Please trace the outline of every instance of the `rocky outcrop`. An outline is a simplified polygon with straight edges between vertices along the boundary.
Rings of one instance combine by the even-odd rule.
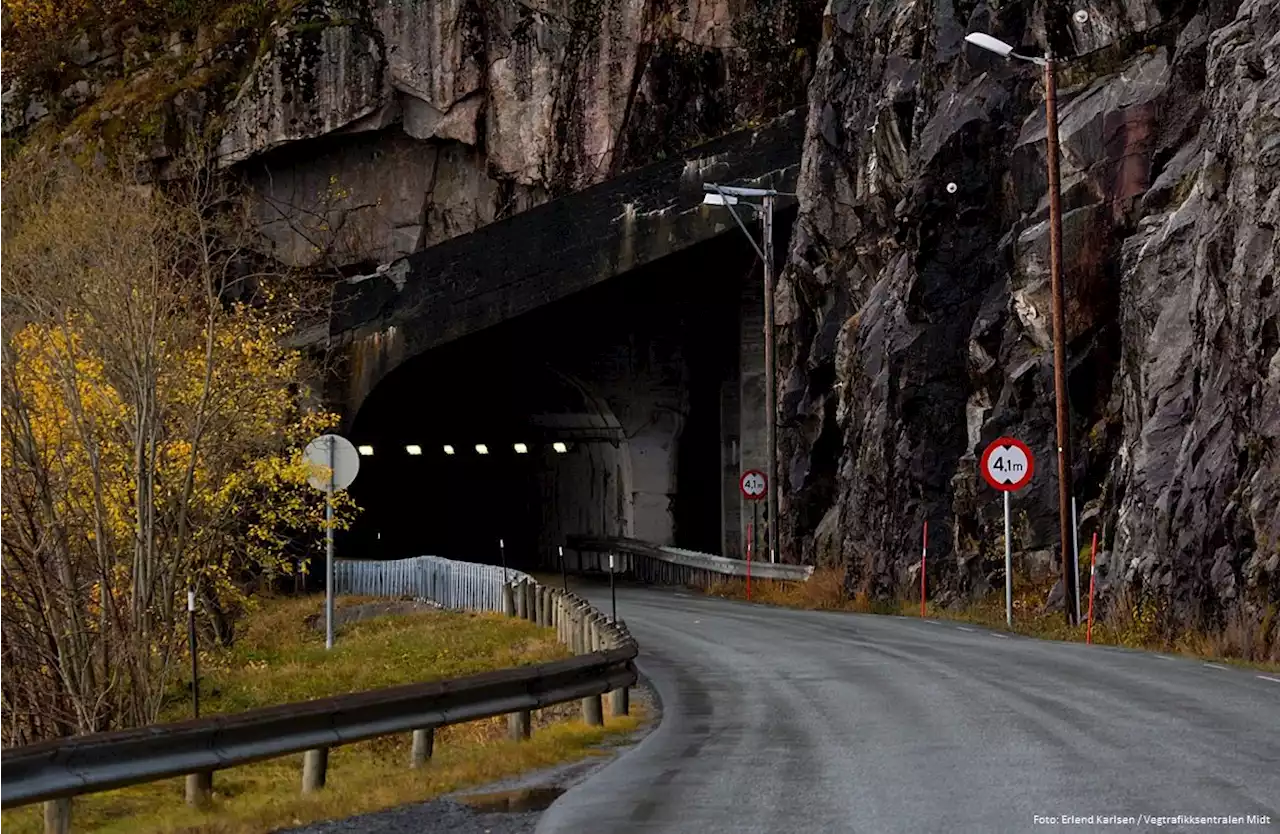
[[[396,258],[528,207],[550,196],[591,185],[629,168],[799,103],[804,86],[804,61],[793,60],[816,46],[818,7],[805,0],[769,1],[751,9],[724,0],[630,0],[536,5],[455,0],[438,3],[312,0],[277,28],[274,45],[260,56],[235,102],[219,150],[225,166],[245,163],[263,197],[261,211],[274,254],[294,264]],[[760,97],[764,76],[785,59],[793,64],[793,78]],[[376,133],[376,139],[333,140],[312,150],[306,142],[364,132]],[[381,154],[377,165],[368,164],[369,153]]]
[[[243,172],[261,199],[255,209],[265,226],[264,248],[294,266],[347,266],[396,258],[537,204],[788,111],[802,103],[820,36],[821,0],[552,0],[530,3],[513,0],[303,0],[259,34],[234,21],[199,27],[191,44],[180,34],[134,33],[136,48],[113,66],[130,102],[176,89],[201,108],[198,124],[219,126],[215,150],[224,169]],[[66,112],[51,116],[43,98],[11,84],[6,90],[6,133],[62,118],[71,132],[129,117],[111,100],[79,102],[80,88],[70,89]],[[166,100],[159,119],[145,131],[153,160],[164,161],[184,135],[185,106]],[[97,45],[97,36],[84,44],[85,65],[120,56]],[[208,94],[210,68],[232,69],[221,95]],[[109,71],[93,82],[111,89]]]
[[[944,601],[1000,582],[1003,526],[1000,497],[977,477],[976,457],[994,437],[1013,434],[1029,444],[1039,460],[1034,484],[1014,497],[1016,549],[1057,549],[1057,495],[1050,326],[1043,91],[1038,69],[964,46],[964,33],[985,30],[1035,55],[1048,49],[1068,60],[1058,76],[1073,472],[1084,519],[1081,545],[1099,529],[1104,592],[1125,585],[1162,590],[1182,621],[1219,615],[1241,598],[1251,606],[1280,603],[1280,468],[1275,444],[1280,426],[1276,214],[1280,206],[1280,8],[1267,0],[1000,5],[833,0],[811,93],[800,221],[778,296],[786,379],[781,391],[785,534],[808,561],[838,546],[852,587],[885,594],[899,591],[918,559],[921,524],[930,521],[929,572]]]

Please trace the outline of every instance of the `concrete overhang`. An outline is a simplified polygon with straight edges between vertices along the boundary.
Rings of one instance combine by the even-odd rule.
[[[657,162],[445,242],[384,267],[374,274],[345,282],[336,288],[328,335],[332,346],[373,341],[394,341],[394,358],[372,344],[362,345],[380,354],[379,369],[361,368],[365,390],[399,361],[503,322],[724,233],[742,234],[725,208],[703,205],[705,182],[793,191],[798,180],[805,121],[803,110],[795,110],[759,128],[743,130],[689,150],[679,158]],[[794,198],[778,197],[777,208],[793,206]],[[738,208],[741,217],[750,224],[750,213]]]

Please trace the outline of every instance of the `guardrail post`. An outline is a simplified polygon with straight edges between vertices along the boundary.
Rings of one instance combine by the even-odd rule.
[[[527,619],[527,597],[525,583],[518,583],[513,591],[515,599],[516,616],[521,619]]]
[[[595,694],[583,698],[581,702],[583,722],[590,726],[602,726],[604,723],[602,698],[600,694]]]
[[[187,804],[193,807],[204,807],[210,800],[212,792],[213,771],[209,771],[187,774],[185,784],[185,797]]]
[[[541,627],[545,627],[546,623],[545,608],[545,588],[540,585],[535,585],[533,589],[534,603],[534,621],[537,626]]]
[[[528,582],[525,587],[526,595],[526,614],[527,618],[530,622],[537,623],[537,590],[538,586],[533,582]]]
[[[318,791],[325,786],[329,748],[319,748],[305,751],[303,767],[302,792],[307,793]]]
[[[45,834],[70,834],[72,799],[68,797],[44,802],[44,826]]]
[[[513,740],[519,741],[529,739],[531,732],[531,710],[522,710],[508,714],[508,721],[509,737]]]
[[[426,727],[413,730],[410,763],[410,767],[415,769],[424,767],[433,754],[434,740],[434,727]]]
[[[629,715],[629,691],[627,687],[621,687],[610,692],[611,700],[611,712],[614,717],[617,717]]]
[[[504,583],[502,587],[503,599],[503,613],[509,617],[514,617],[516,612],[514,597],[514,587],[509,583]]]

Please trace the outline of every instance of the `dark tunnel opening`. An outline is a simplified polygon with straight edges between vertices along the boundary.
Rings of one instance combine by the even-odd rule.
[[[495,327],[410,359],[385,377],[363,403],[347,435],[356,445],[372,447],[350,492],[362,509],[351,529],[337,534],[339,558],[393,559],[428,554],[497,565],[502,540],[508,565],[519,570],[552,565],[556,546],[573,534],[658,536],[648,518],[669,517],[669,540],[677,546],[715,553],[721,550],[724,480],[722,388],[735,378],[742,297],[761,276],[750,245],[737,233],[724,235]],[[628,379],[646,380],[626,391]]]

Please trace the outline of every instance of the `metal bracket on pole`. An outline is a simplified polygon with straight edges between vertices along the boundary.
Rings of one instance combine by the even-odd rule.
[[[763,262],[766,256],[734,209],[732,204],[728,201],[729,195],[718,185],[711,184],[710,186],[725,199],[724,205],[728,209],[743,232],[747,237],[753,248]]]

